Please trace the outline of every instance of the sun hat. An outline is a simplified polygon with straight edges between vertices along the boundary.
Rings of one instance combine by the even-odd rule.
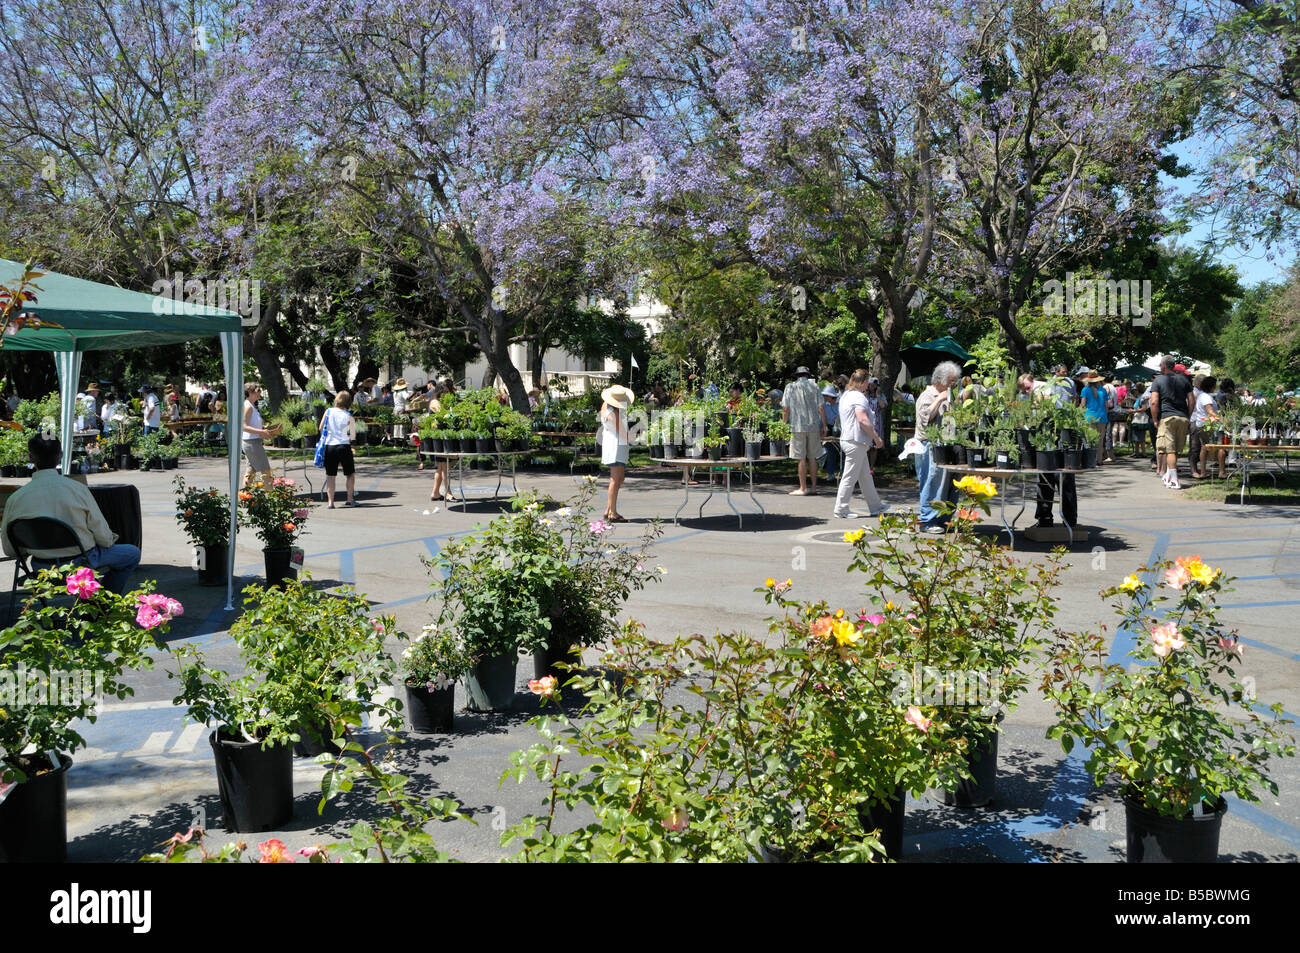
[[[403,378],[398,378],[392,388],[394,392],[399,391],[407,390],[409,385],[407,381]]]
[[[839,390],[833,385],[828,384],[822,389],[821,394],[827,397],[839,397]]]
[[[1095,372],[1090,371],[1081,379],[1086,383],[1100,382],[1104,379]]]
[[[92,381],[87,383],[83,389],[83,392],[97,391],[101,390],[99,386],[96,382]]]
[[[799,366],[796,370],[794,376],[797,377],[803,376],[804,377],[810,377],[812,372],[805,366]]]
[[[601,392],[601,398],[605,403],[623,410],[627,409],[635,401],[635,394],[629,389],[621,385],[613,385]]]

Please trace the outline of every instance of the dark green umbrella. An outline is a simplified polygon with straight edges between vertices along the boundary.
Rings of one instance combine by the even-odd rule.
[[[972,355],[950,336],[945,336],[934,340],[925,342],[903,349],[900,355],[911,377],[916,377],[930,374],[942,362],[951,360],[961,366],[972,359]]]
[[[1128,365],[1116,368],[1108,374],[1116,380],[1129,380],[1145,382],[1152,382],[1158,371],[1147,367],[1138,365]]]

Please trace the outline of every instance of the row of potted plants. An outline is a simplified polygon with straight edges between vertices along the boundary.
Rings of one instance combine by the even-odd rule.
[[[487,388],[476,391],[465,391],[442,397],[440,410],[432,412],[421,420],[418,430],[422,451],[438,453],[477,453],[484,454],[526,451],[533,444],[532,425],[529,417],[500,402],[495,389]]]

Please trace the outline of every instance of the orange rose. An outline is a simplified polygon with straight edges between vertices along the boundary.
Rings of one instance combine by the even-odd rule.
[[[283,528],[287,531],[291,532],[296,529],[295,525],[291,522],[287,522],[283,524]]]

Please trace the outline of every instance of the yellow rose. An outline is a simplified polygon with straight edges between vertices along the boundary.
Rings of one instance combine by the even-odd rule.
[[[861,540],[865,535],[865,529],[859,529],[852,531],[846,531],[843,535],[843,540],[848,543],[852,544]]]
[[[1134,574],[1129,574],[1120,585],[1119,588],[1129,592],[1135,592],[1142,588],[1143,584],[1140,578]]]

